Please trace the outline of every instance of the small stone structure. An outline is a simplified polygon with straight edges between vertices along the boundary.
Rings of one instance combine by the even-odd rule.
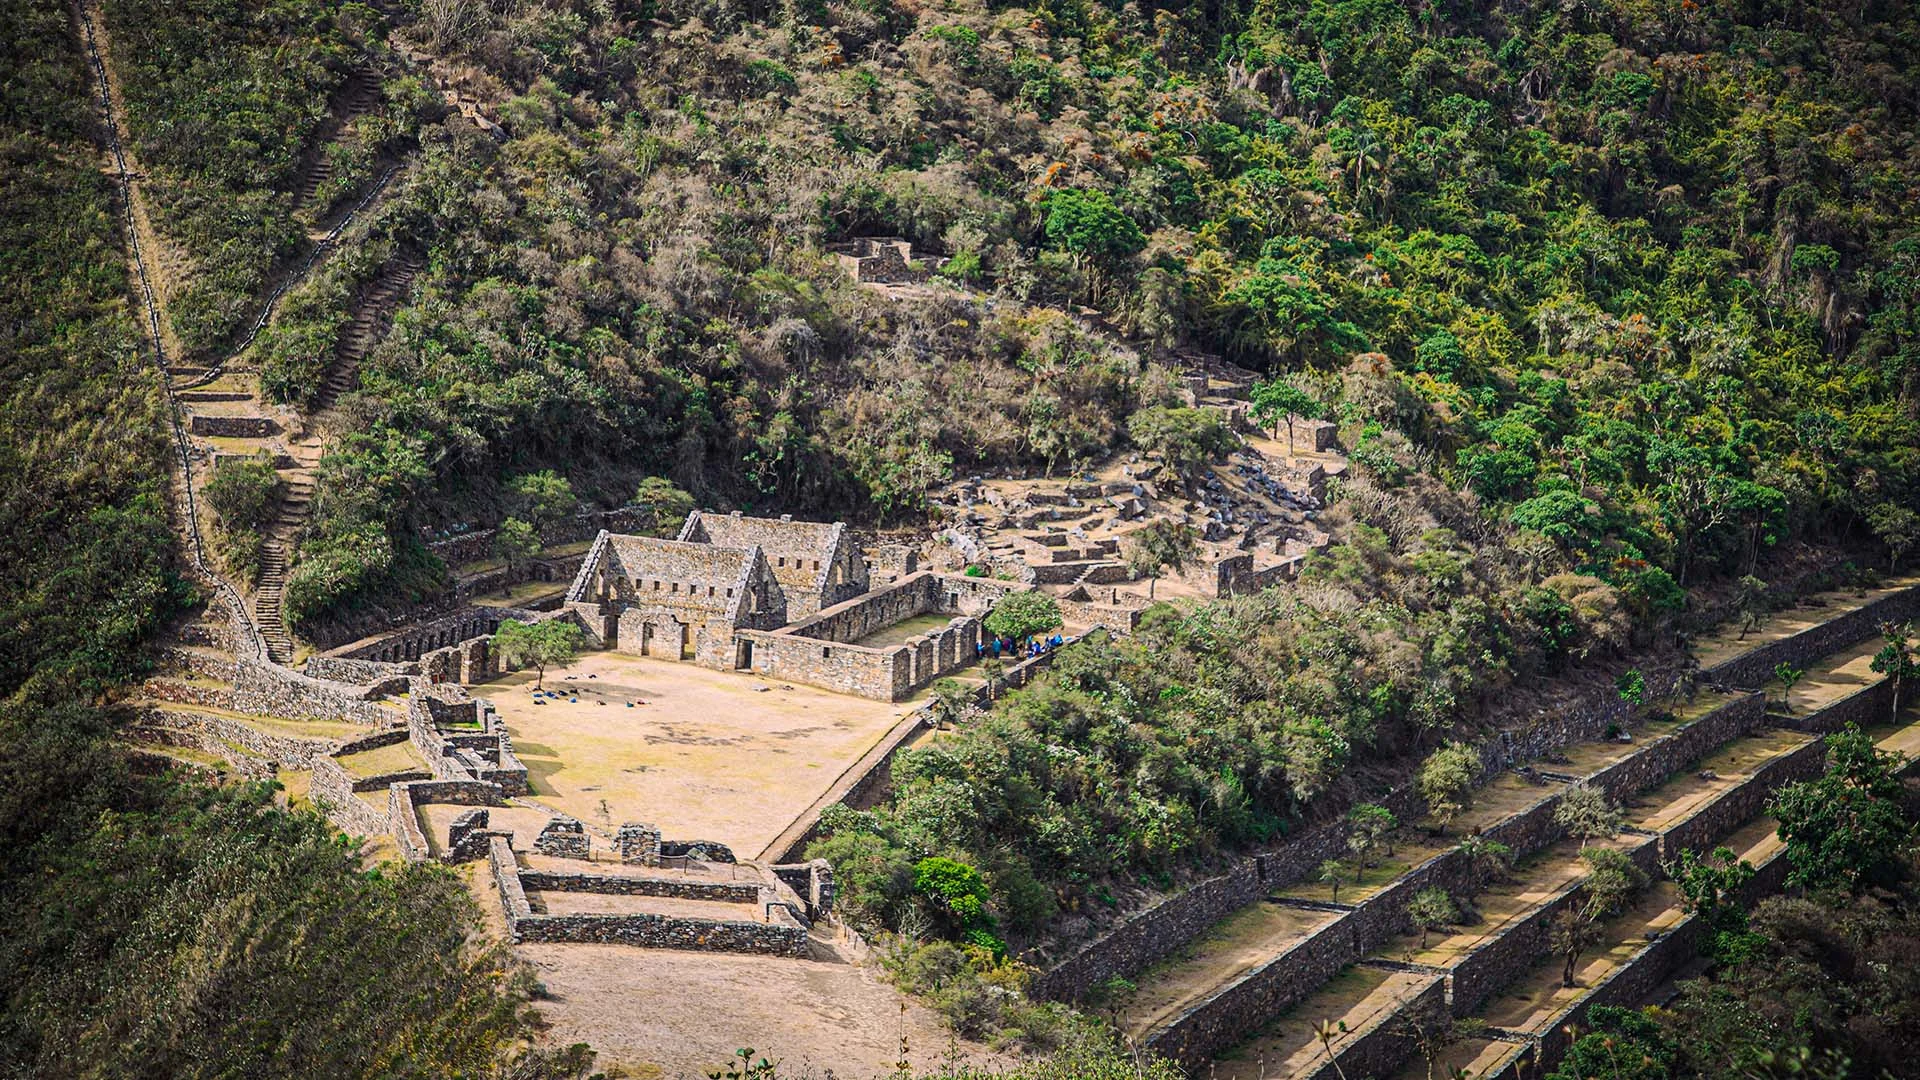
[[[621,826],[615,838],[615,852],[622,863],[655,866],[659,864],[661,845],[661,830],[652,824],[629,822]]]
[[[534,842],[534,850],[553,857],[585,860],[590,859],[590,847],[589,838],[581,822],[566,815],[556,815],[544,826]]]
[[[830,247],[843,269],[856,283],[901,284],[926,280],[927,271],[914,269],[912,246],[908,240],[898,237],[859,237]]]

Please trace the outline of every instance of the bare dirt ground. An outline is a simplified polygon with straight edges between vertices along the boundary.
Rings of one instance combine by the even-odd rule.
[[[597,1068],[618,1067],[634,1078],[703,1078],[743,1046],[780,1063],[782,1077],[826,1076],[857,1080],[890,1074],[903,1054],[917,1067],[937,1065],[949,1052],[952,1038],[939,1016],[906,999],[863,967],[810,960],[638,949],[604,945],[533,944],[515,951],[533,967],[553,999],[539,1005],[555,1042],[589,1041],[600,1055]],[[959,1047],[971,1061],[992,1059],[981,1047]]]
[[[532,672],[517,673],[471,689],[492,700],[513,737],[515,752],[528,766],[535,800],[604,830],[629,820],[658,824],[668,839],[718,841],[749,857],[757,853],[821,795],[911,708],[766,680],[754,674],[715,671],[690,664],[597,651],[561,671],[548,671],[546,685],[570,696],[535,704]]]

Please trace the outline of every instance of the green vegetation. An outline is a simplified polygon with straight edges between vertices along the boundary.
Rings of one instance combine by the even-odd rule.
[[[1060,606],[1052,597],[1037,591],[1019,591],[1010,593],[996,602],[983,621],[982,626],[989,634],[1019,642],[1061,626]]]
[[[1828,765],[1823,777],[1777,790],[1768,809],[1779,822],[1779,835],[1786,843],[1791,867],[1788,882],[1814,889],[1844,889],[1856,892],[1870,885],[1891,883],[1903,873],[1914,829],[1902,809],[1904,790],[1897,773],[1898,756],[1877,749],[1871,739],[1850,724],[1846,730],[1827,736]]]
[[[1472,748],[1462,743],[1451,742],[1433,752],[1422,765],[1416,779],[1417,788],[1442,833],[1456,816],[1471,805],[1472,792],[1480,770],[1480,760]]]
[[[9,925],[0,949],[0,1074],[11,1076],[512,1076],[551,1080],[584,1075],[592,1056],[582,1046],[554,1052],[528,1050],[530,980],[476,936],[477,918],[457,878],[433,866],[365,868],[358,850],[313,813],[277,810],[268,785],[212,787],[131,756],[115,739],[128,716],[100,700],[149,667],[148,639],[194,597],[180,575],[164,500],[172,447],[158,374],[133,312],[110,174],[101,171],[88,83],[64,3],[0,0],[0,86],[0,347],[0,686],[0,897]],[[259,520],[263,489],[253,462],[219,474],[207,499],[234,522]]]
[[[0,79],[7,87],[0,118],[0,324],[0,519],[0,695],[31,683],[94,694],[141,670],[147,662],[142,643],[190,594],[173,563],[165,503],[169,429],[157,371],[129,304],[129,283],[119,244],[116,198],[92,142],[91,90],[74,50],[65,6],[33,0],[6,0],[0,15],[9,32],[0,48]]]
[[[533,665],[537,673],[536,688],[543,688],[545,669],[550,666],[564,666],[573,660],[583,646],[585,637],[579,626],[566,619],[553,619],[531,624],[509,619],[502,622],[491,639],[492,647],[496,650],[502,664],[510,668]]]
[[[264,450],[250,458],[227,458],[218,460],[202,492],[206,503],[217,515],[214,532],[215,544],[224,564],[235,577],[249,581],[258,577],[262,544],[267,526],[272,522],[285,488],[269,454]]]
[[[1624,816],[1619,808],[1611,803],[1601,788],[1581,782],[1568,788],[1554,808],[1554,824],[1579,840],[1583,849],[1593,839],[1612,837],[1618,834],[1624,825]]]
[[[1578,902],[1567,905],[1552,929],[1551,949],[1563,958],[1562,982],[1565,987],[1575,987],[1576,969],[1580,956],[1602,940],[1603,923],[1623,912],[1649,883],[1647,875],[1624,853],[1614,848],[1581,848],[1580,857],[1587,867],[1587,875],[1580,885]]]

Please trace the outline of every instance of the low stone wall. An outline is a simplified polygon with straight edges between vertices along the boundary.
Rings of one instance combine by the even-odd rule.
[[[1815,739],[1789,753],[1770,759],[1741,783],[1662,832],[1658,840],[1662,863],[1677,859],[1681,850],[1710,851],[1719,840],[1762,813],[1774,791],[1785,785],[1814,778],[1824,770],[1825,748],[1821,740]]]
[[[137,723],[125,729],[125,734],[136,745],[148,747],[170,747],[195,750],[219,756],[234,774],[249,780],[271,780],[277,775],[276,763],[238,750],[198,731],[169,727],[157,727]],[[180,764],[179,759],[168,759],[174,765]]]
[[[279,432],[279,427],[272,418],[255,416],[231,416],[209,415],[196,413],[190,416],[189,429],[191,434],[201,436],[239,438],[270,438]]]
[[[193,705],[210,708],[233,709],[233,693],[232,687],[206,686],[160,677],[148,679],[140,688],[144,695],[153,699],[178,704]]]
[[[335,751],[340,744],[335,740],[319,737],[308,738],[269,734],[235,719],[214,714],[175,710],[148,710],[146,723],[150,726],[191,732],[202,738],[232,745],[254,756],[277,763],[281,768],[308,769],[313,761]]]
[[[682,879],[521,870],[519,874],[523,888],[538,891],[581,892],[601,894],[651,896],[734,903],[756,904],[762,901],[762,887],[754,883],[694,881]]]
[[[367,836],[388,832],[391,827],[391,811],[384,813],[355,795],[355,778],[332,757],[321,756],[314,759],[311,786],[311,797],[320,807],[327,818],[343,831],[354,835]]]
[[[462,602],[504,591],[512,586],[534,581],[556,583],[563,586],[576,576],[586,557],[586,552],[580,554],[527,560],[514,565],[474,574],[457,581],[454,586],[455,599]]]
[[[1665,782],[1669,777],[1733,738],[1756,729],[1765,720],[1765,700],[1762,694],[1752,693],[1716,708],[1679,729],[1646,744],[1633,754],[1598,772],[1589,781],[1618,802]]]
[[[1750,688],[1762,686],[1773,678],[1772,671],[1780,662],[1802,668],[1844,647],[1875,636],[1884,621],[1900,622],[1920,617],[1920,585],[1889,594],[1813,627],[1762,646],[1703,671],[1704,678],[1727,685]]]
[[[504,835],[493,835],[488,842],[488,857],[491,871],[501,898],[506,921],[510,929],[520,920],[531,916],[531,908],[521,884],[518,866],[509,841]]]
[[[385,681],[394,677],[404,677],[419,674],[418,665],[409,663],[392,663],[343,657],[314,656],[307,659],[302,667],[303,673],[312,678],[364,686]]]
[[[612,510],[581,514],[548,527],[539,534],[544,545],[553,546],[593,539],[602,529],[616,533],[633,533],[651,530],[655,519],[650,509],[638,506],[628,506]],[[427,543],[427,549],[451,567],[482,561],[492,557],[495,529],[479,529],[459,536]]]
[[[1449,973],[1451,1001],[1454,1016],[1470,1017],[1496,992],[1530,970],[1545,956],[1550,955],[1553,926],[1563,911],[1581,899],[1583,879],[1570,883],[1529,913],[1461,958]]]
[[[388,829],[394,837],[403,857],[409,861],[424,861],[432,857],[432,849],[420,825],[417,810],[419,805],[440,804],[479,806],[506,806],[504,795],[499,785],[477,781],[424,780],[389,784]]]
[[[1241,1041],[1271,1019],[1308,997],[1357,957],[1349,928],[1342,919],[1327,924],[1274,959],[1250,971],[1215,994],[1192,1007],[1167,1026],[1149,1037],[1145,1045],[1196,1075],[1214,1056]]]
[[[646,948],[733,952],[803,958],[809,955],[808,932],[782,906],[768,909],[773,921],[764,923],[694,919],[641,913],[618,915],[558,915],[532,914],[512,921],[511,928],[517,941],[620,944]]]
[[[1449,1022],[1445,979],[1435,975],[1427,984],[1393,1011],[1380,1015],[1356,1031],[1348,1034],[1336,1048],[1334,1058],[1303,1074],[1295,1074],[1302,1080],[1346,1080],[1350,1078],[1388,1076],[1418,1051],[1420,1039],[1418,1032],[1438,1029]]]
[[[1892,716],[1893,685],[1889,680],[1883,680],[1862,688],[1812,713],[1777,719],[1782,725],[1796,730],[1819,733],[1828,733],[1840,730],[1850,723],[1865,727],[1885,722]]]
[[[397,720],[398,714],[367,699],[370,693],[366,688],[321,680],[253,658],[242,658],[235,664],[233,708],[238,711],[273,717],[341,721],[383,727]]]

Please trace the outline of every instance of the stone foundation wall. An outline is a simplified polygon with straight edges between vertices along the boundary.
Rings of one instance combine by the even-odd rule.
[[[1765,720],[1765,702],[1763,694],[1753,693],[1717,708],[1677,730],[1645,744],[1633,754],[1596,773],[1589,782],[1597,786],[1616,802],[1655,787],[1729,740],[1758,728]]]
[[[212,437],[247,438],[269,438],[279,433],[279,427],[272,418],[252,416],[220,416],[195,413],[190,417],[189,428],[191,434]]]
[[[378,727],[387,726],[399,720],[399,714],[368,699],[369,692],[366,688],[320,680],[252,658],[242,658],[235,664],[233,708],[238,711],[273,717],[342,721]]]
[[[520,870],[522,888],[540,891],[579,892],[602,894],[649,896],[734,903],[755,904],[762,902],[762,885],[742,882],[711,882],[663,878]]]
[[[773,921],[765,923],[707,920],[638,913],[621,915],[559,915],[531,914],[512,921],[510,925],[517,941],[620,944],[648,948],[733,952],[804,958],[809,955],[808,932],[781,907],[769,909]]]
[[[319,737],[308,738],[270,734],[228,717],[198,712],[148,710],[145,722],[150,727],[186,731],[204,740],[229,744],[257,757],[274,762],[284,768],[305,769],[315,760],[335,751],[340,744],[335,740]]]
[[[1727,685],[1748,688],[1759,687],[1770,681],[1776,664],[1785,663],[1802,668],[1844,647],[1877,635],[1881,622],[1920,619],[1920,585],[1882,597],[1852,611],[1702,671],[1707,679]]]
[[[417,806],[431,804],[445,804],[479,806],[506,806],[504,795],[499,785],[476,781],[425,780],[394,783],[389,786],[388,827],[394,837],[403,857],[409,861],[424,861],[431,858],[432,849],[419,823]]]
[[[240,777],[251,780],[271,780],[277,775],[277,765],[273,762],[235,749],[199,731],[168,727],[156,727],[137,723],[124,730],[127,737],[137,745],[149,747],[171,747],[196,750],[215,755],[224,761],[228,769]],[[177,766],[182,763],[177,759],[170,759],[170,764]]]
[[[1303,1080],[1346,1080],[1350,1078],[1388,1076],[1417,1052],[1420,1042],[1414,1029],[1433,1030],[1449,1023],[1445,979],[1435,975],[1428,983],[1393,1011],[1384,1014],[1347,1036],[1335,1046],[1335,1058],[1299,1076]]]

